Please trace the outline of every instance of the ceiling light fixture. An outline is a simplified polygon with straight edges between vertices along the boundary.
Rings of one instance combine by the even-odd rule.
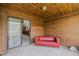
[[[44,11],[47,10],[47,6],[43,6],[43,8],[42,8]]]

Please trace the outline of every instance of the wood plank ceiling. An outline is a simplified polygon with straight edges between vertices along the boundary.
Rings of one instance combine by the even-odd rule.
[[[9,8],[15,9],[16,10],[25,12],[34,16],[37,16],[43,19],[43,21],[47,22],[52,20],[57,19],[61,16],[64,15],[68,15],[66,14],[77,12],[78,14],[79,10],[79,4],[78,3],[72,4],[74,3],[28,3],[22,4],[24,3],[20,4],[13,4],[9,3],[11,4],[0,4],[3,6]],[[43,8],[45,5],[47,9],[45,10],[43,10]]]

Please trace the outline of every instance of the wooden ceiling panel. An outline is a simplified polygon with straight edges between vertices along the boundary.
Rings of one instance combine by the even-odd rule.
[[[10,8],[15,10],[24,12],[28,14],[32,14],[31,15],[39,17],[43,19],[43,21],[47,22],[52,20],[60,18],[62,15],[66,15],[70,13],[73,13],[77,11],[78,13],[79,9],[79,4],[77,3],[73,4],[75,3],[22,3],[22,4],[20,3],[16,4],[18,3],[14,4],[13,4],[9,3],[11,4],[0,4],[3,8],[4,7]],[[43,10],[44,5],[45,6],[47,7],[46,10]]]

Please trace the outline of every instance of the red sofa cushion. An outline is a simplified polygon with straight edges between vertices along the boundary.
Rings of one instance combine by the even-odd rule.
[[[54,40],[38,40],[41,42],[54,42]]]

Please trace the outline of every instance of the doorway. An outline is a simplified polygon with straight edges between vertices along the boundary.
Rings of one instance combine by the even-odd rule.
[[[31,40],[30,35],[31,23],[29,20],[28,20],[22,20],[22,44],[23,46],[26,45],[30,44],[31,41],[30,38]]]
[[[20,46],[21,46],[24,45],[22,46],[30,44],[31,40],[30,36],[31,22],[28,20],[23,20],[18,18],[10,17],[7,19],[9,20],[8,23],[8,49],[13,48]]]

